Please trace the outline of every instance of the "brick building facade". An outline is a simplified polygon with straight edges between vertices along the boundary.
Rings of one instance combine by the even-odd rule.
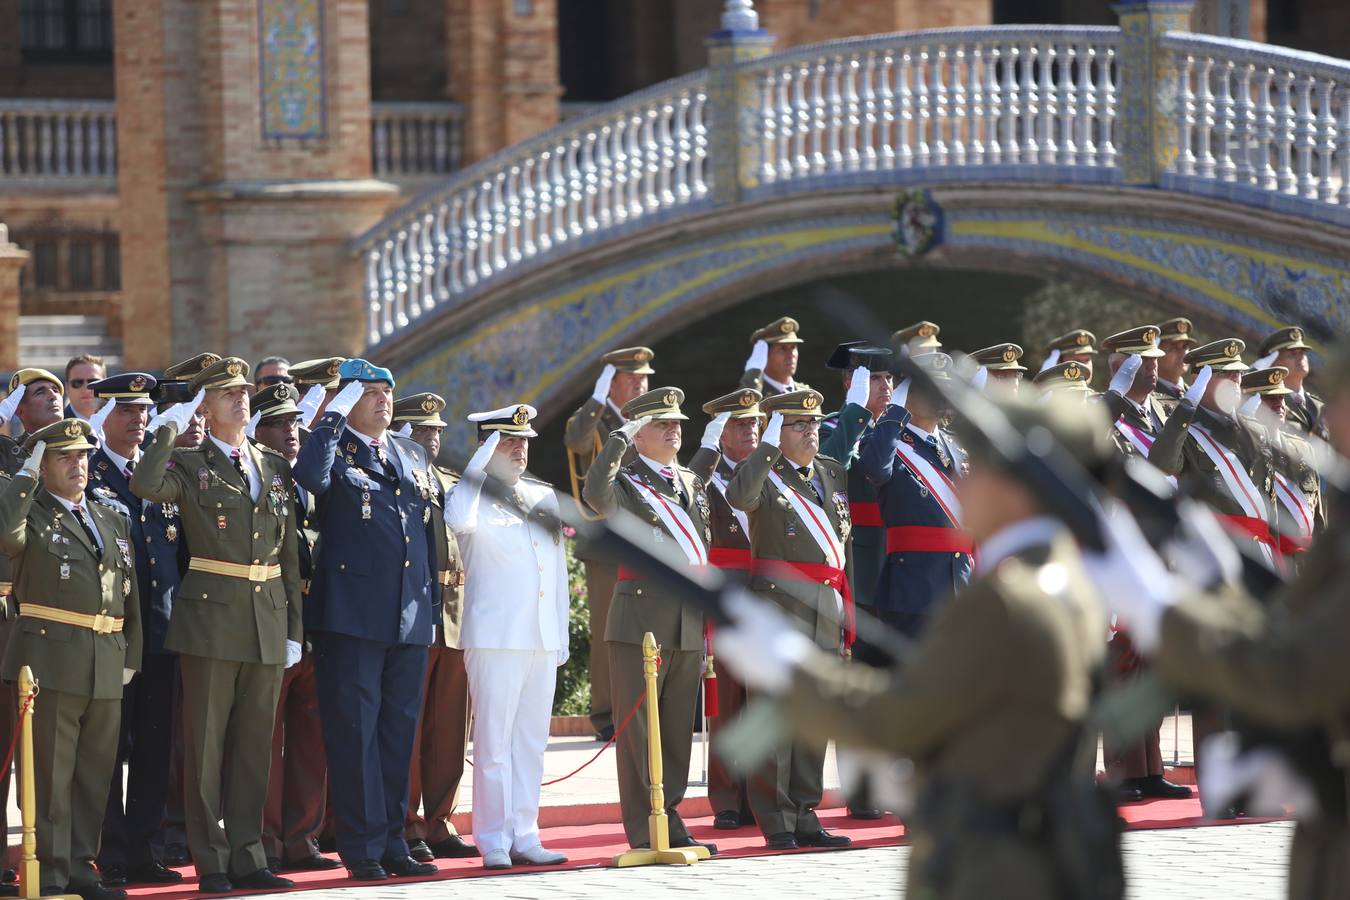
[[[271,351],[299,357],[354,351],[362,344],[361,265],[345,252],[346,243],[410,193],[555,123],[576,107],[607,100],[705,65],[704,39],[716,29],[723,0],[140,0],[0,0],[0,220],[28,255],[21,272],[21,307],[25,315],[72,314],[102,318],[104,332],[121,340],[126,365],[153,368],[206,347],[255,357]],[[761,23],[783,47],[867,33],[1024,21],[1114,23],[1106,0],[757,0]],[[1251,37],[1335,53],[1350,29],[1350,20],[1332,0],[1267,0],[1231,0],[1202,0],[1196,19],[1218,22],[1238,8]],[[293,97],[267,80],[271,67],[310,67],[308,94]],[[18,361],[0,357],[0,370]]]

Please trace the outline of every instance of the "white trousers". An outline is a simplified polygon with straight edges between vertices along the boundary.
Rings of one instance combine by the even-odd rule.
[[[538,810],[556,679],[556,651],[466,649],[465,660],[473,706],[472,826],[475,841],[481,853],[497,850],[520,852],[539,844]]]

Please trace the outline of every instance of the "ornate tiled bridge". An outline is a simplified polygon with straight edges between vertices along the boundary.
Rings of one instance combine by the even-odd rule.
[[[452,413],[524,398],[543,402],[575,392],[598,352],[777,288],[845,272],[915,266],[1086,274],[1253,333],[1277,321],[1296,320],[1326,338],[1345,329],[1350,281],[1350,63],[1261,44],[1184,33],[1190,3],[1119,3],[1120,27],[1011,26],[877,35],[769,53],[773,38],[757,29],[749,0],[730,0],[721,31],[709,38],[709,68],[625,97],[475,165],[405,205],[354,244],[366,263],[369,353],[398,366],[412,384],[452,393]]]

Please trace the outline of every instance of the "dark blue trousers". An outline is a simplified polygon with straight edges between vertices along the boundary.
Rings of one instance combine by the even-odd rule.
[[[310,635],[315,654],[316,676],[324,742],[327,753],[338,852],[345,863],[408,856],[408,846],[403,835],[409,792],[409,775],[427,663],[427,648],[421,645],[384,643],[330,632],[314,632]]]

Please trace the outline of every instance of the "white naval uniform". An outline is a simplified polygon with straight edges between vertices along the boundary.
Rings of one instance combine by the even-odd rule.
[[[550,486],[521,479],[514,488],[531,515],[528,522],[504,503],[482,496],[481,481],[468,475],[448,493],[444,519],[457,536],[465,568],[464,607],[460,643],[463,648],[473,707],[473,834],[482,854],[495,850],[520,853],[539,844],[538,811],[557,669],[568,657],[568,591],[564,547],[537,518],[542,510],[555,520],[559,505]]]

